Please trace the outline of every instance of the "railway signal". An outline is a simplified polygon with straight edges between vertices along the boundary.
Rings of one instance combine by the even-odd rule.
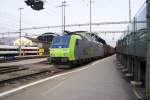
[[[44,2],[41,0],[27,0],[24,2],[28,5],[26,6],[32,6],[30,7],[34,10],[40,10],[44,9],[43,4],[44,6]]]

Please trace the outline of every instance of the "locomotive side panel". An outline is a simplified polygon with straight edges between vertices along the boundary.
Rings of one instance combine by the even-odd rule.
[[[103,47],[102,45],[98,45],[97,43],[92,42],[85,39],[86,40],[77,40],[75,48],[75,57],[77,60],[80,59],[86,59],[90,58],[103,57],[104,56],[104,52]]]

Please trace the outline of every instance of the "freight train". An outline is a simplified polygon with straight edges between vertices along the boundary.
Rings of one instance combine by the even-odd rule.
[[[107,54],[114,53],[114,49],[111,48],[113,47],[106,45],[106,44],[105,40],[104,40],[93,33],[85,32],[65,32],[68,33],[62,36],[56,36],[54,37],[51,45],[49,51],[50,62],[54,64],[67,64],[71,65],[68,67],[71,67],[78,64],[86,62],[90,62],[88,61],[92,60],[105,57]]]
[[[147,32],[146,15],[146,3],[145,3],[135,16],[133,20],[133,23],[129,24],[126,31],[128,31],[127,35],[126,35],[117,42],[116,50],[117,54],[117,57],[121,64],[124,64],[122,65],[126,66],[127,72],[126,76],[127,76],[131,77],[129,79],[133,82],[131,83],[136,82],[140,84],[144,87],[145,87],[146,75],[146,60],[147,44],[148,44],[147,37],[148,32]],[[138,23],[138,21],[144,22],[142,23]]]

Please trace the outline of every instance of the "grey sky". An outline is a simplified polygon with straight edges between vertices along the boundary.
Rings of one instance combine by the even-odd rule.
[[[45,9],[40,11],[36,11],[32,10],[28,5],[27,7],[23,0],[0,0],[0,33],[10,31],[18,31],[19,27],[19,13],[18,8],[22,7],[23,8],[24,8],[22,12],[22,26],[23,28],[32,27],[44,26],[61,25],[61,8],[56,7],[60,5],[62,0],[46,0],[45,6],[44,7]],[[128,0],[94,0],[94,2],[92,5],[92,18],[93,18],[92,22],[98,22],[119,21],[127,21],[128,19]],[[85,23],[89,22],[89,0],[66,0],[69,5],[69,6],[66,7],[66,24]],[[99,31],[103,30],[107,31],[114,30],[124,30],[125,26],[126,25],[119,25],[111,26],[113,25],[108,25],[106,26],[93,26],[93,31]],[[143,3],[146,0],[131,0],[132,16],[133,17],[134,15]],[[24,32],[32,34],[40,34],[44,32],[56,32],[60,33],[61,32],[61,28],[58,28],[54,29],[48,29],[36,30],[24,31]],[[89,31],[89,27],[74,27],[70,28],[66,29],[72,31],[79,30],[85,30]],[[107,37],[115,36],[112,33],[110,36],[103,36],[103,34],[100,36],[107,38],[109,42],[113,40]],[[117,39],[120,35],[117,35],[116,37],[112,37]]]

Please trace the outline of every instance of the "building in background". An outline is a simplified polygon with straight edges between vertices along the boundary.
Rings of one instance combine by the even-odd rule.
[[[37,46],[37,43],[31,40],[31,39],[26,37],[22,37],[21,40],[21,46]],[[21,38],[17,39],[14,41],[14,45],[16,46],[20,46],[20,39]]]
[[[32,47],[38,47],[39,49],[39,54],[42,55],[48,55],[49,49],[52,42],[53,37],[57,35],[57,34],[49,32],[45,33],[42,33],[44,34],[40,35],[36,38],[30,37],[26,35],[26,36],[21,38],[21,46]],[[3,45],[11,45],[20,46],[20,38],[16,37],[18,36],[12,37],[11,37],[4,36],[0,37],[0,44]]]

